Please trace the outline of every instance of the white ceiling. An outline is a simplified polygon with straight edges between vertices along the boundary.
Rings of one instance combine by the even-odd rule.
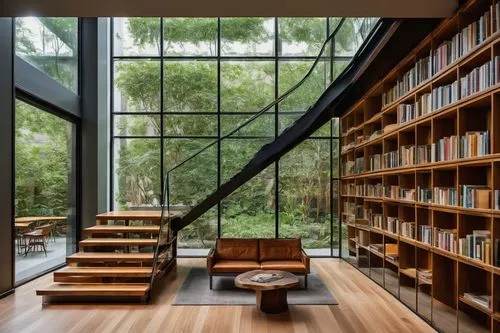
[[[354,16],[373,17],[430,18],[450,16],[458,6],[458,0],[315,0],[253,0],[249,1],[233,0],[182,0],[178,1],[166,0],[1,0],[0,16],[167,16],[171,17],[236,16],[319,16],[350,17]]]

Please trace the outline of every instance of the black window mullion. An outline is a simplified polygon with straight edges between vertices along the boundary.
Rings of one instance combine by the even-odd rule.
[[[165,109],[164,104],[165,102],[164,97],[165,93],[164,88],[164,55],[163,57],[164,49],[164,30],[163,26],[164,22],[162,17],[160,17],[160,73],[160,136],[160,183],[164,185],[165,177],[165,172],[164,167],[165,163],[164,158],[165,155],[164,150],[164,111]],[[160,202],[164,204],[164,197],[163,188],[164,187],[160,186]]]
[[[217,146],[217,188],[221,187],[221,140],[220,142],[221,134],[221,19],[222,18],[218,17],[217,34],[217,139],[218,137]],[[217,237],[221,238],[221,206],[220,201],[217,204]]]
[[[275,32],[275,49],[274,53],[275,59],[274,58],[275,66],[275,81],[274,79],[275,87],[275,99],[279,98],[279,90],[278,86],[279,76],[279,62],[278,58],[279,54],[279,26],[278,17],[275,17],[275,22],[274,26]],[[275,228],[275,238],[279,238],[279,174],[279,158],[275,164]],[[275,107],[275,140],[279,134],[279,103]]]

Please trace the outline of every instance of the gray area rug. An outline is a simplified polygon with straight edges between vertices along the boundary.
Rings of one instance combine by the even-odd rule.
[[[252,290],[241,289],[234,286],[234,277],[226,276],[222,277],[218,276],[213,278],[213,290],[209,290],[209,277],[205,268],[192,268],[175,299],[172,305],[256,305],[255,292]],[[299,276],[300,285],[296,288],[288,290],[288,303],[295,305],[337,305],[338,303],[323,283],[319,275],[315,272],[311,272],[308,277],[308,290],[303,290],[303,277]]]

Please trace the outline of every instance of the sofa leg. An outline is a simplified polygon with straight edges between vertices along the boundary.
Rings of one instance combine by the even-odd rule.
[[[308,276],[307,273],[304,277],[304,284],[306,290],[308,287]]]
[[[213,286],[213,277],[214,276],[210,275],[209,284],[210,290],[212,290]]]

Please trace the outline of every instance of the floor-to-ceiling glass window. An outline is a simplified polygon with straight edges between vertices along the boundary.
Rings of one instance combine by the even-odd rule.
[[[60,96],[39,96],[36,89],[26,93],[23,87],[17,87],[14,118],[15,118],[14,154],[15,164],[15,218],[13,222],[15,233],[15,284],[21,283],[65,263],[65,256],[76,251],[77,217],[77,171],[76,162],[77,126],[72,116],[67,116],[67,111],[51,105],[51,97],[55,100]],[[15,19],[15,54],[29,64],[21,68],[43,72],[47,77],[41,76],[37,78],[42,86],[46,82],[60,84],[67,93],[76,99],[79,91],[79,41],[78,18],[57,18],[23,17]],[[20,68],[15,67],[15,75],[19,75]]]
[[[332,18],[114,18],[112,28],[113,94],[112,99],[113,209],[155,209],[162,201],[161,183],[170,169],[218,138],[227,134],[295,84],[307,73],[329,33],[335,29],[341,20]],[[315,255],[338,255],[339,230],[337,214],[338,122],[334,119],[275,165],[271,165],[192,224],[180,232],[178,242],[180,255],[204,255],[218,237],[302,237],[306,250]],[[195,157],[181,168],[169,173],[170,205],[179,210],[187,209],[213,191],[243,167],[261,146],[271,141],[309,108],[349,62],[369,28],[362,28],[361,20],[346,19],[337,36],[321,55],[320,61],[308,81],[288,98],[244,128]]]
[[[16,248],[15,267],[16,284],[64,263],[66,255],[74,250],[75,238],[75,185],[75,125],[44,110],[17,99],[15,114],[15,218],[14,225],[16,234],[15,243]]]

